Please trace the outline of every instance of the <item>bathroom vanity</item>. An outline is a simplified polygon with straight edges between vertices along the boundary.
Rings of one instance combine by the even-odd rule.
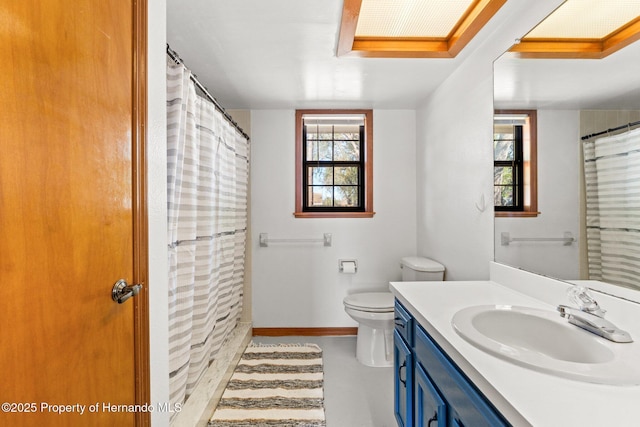
[[[558,315],[549,319],[551,327],[557,323],[561,333],[575,334],[587,344],[555,338],[553,342],[561,351],[541,360],[540,367],[530,364],[526,354],[492,353],[474,344],[458,330],[453,321],[456,314],[472,307],[494,307],[497,313],[516,307],[555,316],[557,305],[570,303],[567,298],[569,284],[498,264],[491,263],[491,281],[439,282],[392,282],[390,288],[396,299],[394,345],[396,418],[400,427],[417,426],[556,426],[640,426],[640,325],[640,307],[638,303],[596,291],[591,293],[607,312],[606,318],[629,332],[635,341],[631,343],[613,343],[569,324]],[[597,347],[605,356],[589,358],[590,345]],[[533,334],[523,329],[523,336]],[[604,283],[600,290],[607,290]],[[513,323],[517,326],[518,316]]]
[[[450,426],[499,427],[509,425],[490,403],[475,387],[440,348],[420,324],[408,312],[396,299],[394,341],[394,366],[395,370],[394,393],[395,399],[394,406],[396,418],[400,427],[413,426]]]

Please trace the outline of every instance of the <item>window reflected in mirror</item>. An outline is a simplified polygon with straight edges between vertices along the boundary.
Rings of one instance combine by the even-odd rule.
[[[520,217],[537,216],[537,155],[536,151],[537,123],[535,110],[497,110],[494,115],[494,207],[496,216],[511,216]]]

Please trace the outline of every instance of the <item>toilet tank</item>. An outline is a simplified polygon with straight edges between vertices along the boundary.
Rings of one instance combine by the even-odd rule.
[[[440,281],[444,280],[444,275],[445,267],[441,264],[431,259],[423,257],[406,257],[401,260],[402,277],[402,281]]]

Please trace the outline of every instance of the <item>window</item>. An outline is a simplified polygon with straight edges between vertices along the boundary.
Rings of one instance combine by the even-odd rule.
[[[303,218],[318,217],[372,217],[374,213],[372,209],[372,110],[296,110],[296,204],[294,216]]]
[[[500,110],[495,112],[494,121],[494,204],[496,216],[537,216],[537,167],[536,163],[537,129],[536,110]]]
[[[494,126],[494,203],[496,211],[500,210],[519,211],[523,209],[524,201],[523,186],[523,124],[516,124],[520,120],[508,120],[508,124],[501,123],[504,120],[496,119]]]

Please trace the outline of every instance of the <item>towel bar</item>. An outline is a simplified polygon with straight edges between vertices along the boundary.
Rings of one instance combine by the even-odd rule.
[[[531,242],[556,242],[554,241],[563,242],[563,246],[570,246],[575,240],[571,232],[564,232],[563,237],[540,237],[522,238],[510,237],[510,232],[501,232],[501,242],[502,246],[508,246],[512,242],[522,241]]]
[[[260,247],[268,247],[270,243],[322,243],[326,247],[332,246],[332,233],[324,233],[322,238],[280,238],[276,239],[268,237],[268,233],[259,233],[259,243]]]

